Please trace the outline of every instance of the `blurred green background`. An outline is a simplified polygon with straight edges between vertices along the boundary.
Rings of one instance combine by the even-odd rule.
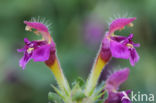
[[[21,48],[24,44],[23,39],[26,37],[32,40],[36,39],[37,37],[31,33],[24,30],[25,26],[23,22],[25,20],[29,20],[33,17],[37,17],[38,16],[47,18],[51,24],[51,34],[57,46],[57,52],[64,72],[70,82],[73,82],[76,77],[80,76],[86,79],[90,71],[93,62],[99,47],[101,41],[104,34],[108,29],[108,24],[111,20],[111,18],[124,17],[136,17],[137,19],[134,23],[134,28],[126,28],[123,32],[117,32],[123,35],[127,35],[130,33],[134,33],[134,41],[140,43],[141,47],[137,49],[140,56],[140,60],[135,67],[131,67],[128,60],[118,60],[113,58],[110,63],[102,74],[100,80],[104,80],[107,75],[112,71],[126,67],[129,67],[131,70],[129,78],[121,87],[120,90],[129,89],[133,90],[135,92],[139,91],[142,93],[148,93],[156,94],[156,67],[155,69],[156,61],[156,28],[156,5],[156,0],[0,0],[0,103],[48,103],[47,95],[49,91],[53,91],[49,84],[57,84],[50,70],[46,67],[44,63],[34,62],[29,62],[24,72],[18,65],[19,60],[23,54],[17,53],[16,49]]]

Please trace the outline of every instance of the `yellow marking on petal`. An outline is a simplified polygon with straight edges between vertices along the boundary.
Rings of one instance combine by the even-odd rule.
[[[34,50],[34,48],[30,48],[26,51],[29,53],[33,52],[31,51]]]
[[[133,27],[135,25],[133,23],[129,23],[128,25],[129,27]]]
[[[129,43],[126,45],[131,48],[133,48],[133,45]]]
[[[116,34],[112,33],[111,36],[114,36]]]
[[[26,26],[25,29],[27,31],[32,31],[32,28],[30,26]]]

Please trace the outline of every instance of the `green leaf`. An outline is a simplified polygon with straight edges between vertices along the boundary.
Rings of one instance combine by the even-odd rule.
[[[84,91],[80,91],[80,90],[76,92],[72,97],[73,102],[74,101],[78,101],[81,100],[86,97],[84,93],[82,92]]]
[[[102,94],[104,96],[100,99],[96,100],[96,103],[104,103],[104,102],[108,97],[108,92],[104,92],[99,95],[101,98]]]
[[[105,92],[104,97],[103,95],[103,100],[106,100],[108,97],[108,92]]]
[[[63,103],[63,102],[60,96],[59,97],[56,93],[50,92],[48,94],[48,98],[49,100],[54,102],[57,103]]]
[[[81,77],[78,77],[77,80],[77,82],[79,82],[80,87],[84,86],[85,82],[84,81]]]
[[[61,90],[60,90],[53,85],[51,85],[52,87],[59,96],[63,99],[65,99],[65,97]]]
[[[95,88],[94,86],[89,93],[89,96],[92,96],[94,94]]]
[[[78,84],[79,84],[80,87],[83,87],[85,83],[83,79],[80,77],[79,77],[72,83],[72,87],[73,87]]]
[[[105,82],[103,80],[100,84],[95,90],[93,94],[95,96],[99,95],[100,91],[101,93],[103,89],[104,91],[105,84],[104,86]]]

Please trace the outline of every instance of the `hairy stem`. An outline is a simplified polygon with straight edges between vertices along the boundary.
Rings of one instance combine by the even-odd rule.
[[[87,82],[85,90],[85,94],[88,96],[92,96],[91,95],[93,92],[96,86],[101,73],[103,69],[106,64],[106,62],[102,59],[100,55],[98,55],[92,69]]]
[[[54,64],[48,65],[50,68],[50,69],[53,73],[58,84],[59,88],[63,91],[65,92],[63,93],[67,93],[65,94],[70,95],[70,92],[71,90],[67,81],[64,75],[60,65],[57,57],[56,57],[53,63]]]

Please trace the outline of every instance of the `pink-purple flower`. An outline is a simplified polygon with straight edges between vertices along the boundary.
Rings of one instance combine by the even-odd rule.
[[[129,69],[128,68],[124,68],[126,69],[120,70],[118,71],[109,76],[109,77],[106,81],[106,85],[105,89],[108,93],[109,97],[108,95],[108,99],[103,103],[131,103],[130,98],[129,99],[128,95],[131,91],[130,90],[124,91],[118,91],[120,85],[125,82],[128,78],[129,73]]]
[[[132,41],[133,37],[133,34],[130,34],[128,37],[116,35],[113,33],[117,30],[120,30],[124,28],[127,25],[132,26],[133,24],[131,22],[136,19],[134,18],[119,18],[121,19],[117,19],[113,21],[110,25],[110,27],[109,32],[107,32],[102,42],[102,50],[101,54],[103,58],[107,58],[108,55],[106,54],[109,54],[109,58],[111,58],[111,56],[117,58],[125,59],[129,59],[130,62],[133,67],[137,61],[138,63],[139,57],[139,56],[135,48],[135,47],[139,47],[140,45],[141,44],[137,44]],[[104,50],[107,49],[107,52]]]
[[[16,51],[20,52],[24,52],[24,55],[19,62],[20,67],[22,67],[24,69],[27,63],[32,59],[36,62],[40,61],[41,62],[48,61],[48,60],[51,56],[50,57],[51,53],[55,53],[55,45],[48,31],[48,28],[43,24],[39,22],[32,22],[24,21],[24,22],[26,25],[26,30],[31,31],[33,30],[31,29],[35,29],[37,30],[33,33],[41,34],[43,38],[41,39],[43,40],[38,40],[30,41],[26,38],[24,39],[25,45],[22,49],[19,49]]]
[[[133,37],[133,34],[131,34],[127,37],[122,37],[124,36],[120,37],[122,36],[115,37],[111,37],[110,47],[111,53],[112,51],[112,56],[116,58],[129,59],[132,66],[134,66],[137,61],[139,60],[139,56],[135,48],[135,47],[139,47],[140,45],[141,44],[137,44],[132,41]]]

